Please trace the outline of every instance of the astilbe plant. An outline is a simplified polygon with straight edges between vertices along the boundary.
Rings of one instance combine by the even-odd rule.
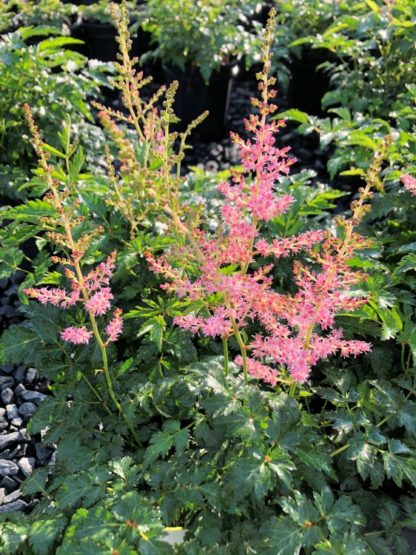
[[[60,334],[63,341],[78,345],[88,344],[93,336],[101,354],[103,370],[109,395],[117,410],[121,414],[137,442],[137,435],[115,394],[110,371],[107,350],[108,344],[118,340],[123,326],[121,309],[115,308],[104,330],[105,338],[102,330],[103,326],[97,319],[103,317],[110,311],[113,295],[110,286],[110,280],[115,268],[116,253],[114,252],[95,268],[86,273],[83,269],[85,254],[94,236],[103,231],[99,226],[88,233],[79,234],[76,229],[82,222],[82,218],[76,214],[77,203],[70,188],[62,189],[59,185],[59,181],[53,177],[53,168],[48,162],[49,156],[47,145],[43,142],[29,106],[25,104],[24,111],[32,137],[33,146],[38,156],[42,176],[48,189],[44,197],[54,211],[53,215],[43,218],[44,229],[54,230],[46,233],[51,243],[59,246],[68,256],[52,256],[51,261],[64,267],[64,274],[70,283],[70,291],[60,288],[27,288],[23,291],[30,298],[38,300],[41,304],[50,304],[66,310],[81,304],[89,321],[89,325],[65,327]],[[75,183],[69,186],[75,189]]]
[[[116,149],[119,167],[116,173],[110,147],[106,147],[108,186],[105,202],[122,215],[129,228],[130,237],[133,241],[139,232],[152,225],[156,214],[170,220],[163,207],[170,206],[182,217],[191,215],[194,220],[198,211],[180,204],[181,165],[188,137],[192,130],[207,114],[203,114],[182,133],[171,132],[170,126],[175,120],[172,106],[177,83],[173,83],[168,89],[162,87],[147,101],[142,96],[141,91],[151,80],[135,69],[136,59],[130,57],[131,41],[128,29],[128,14],[124,1],[120,6],[112,4],[111,9],[117,31],[120,49],[114,86],[120,90],[125,111],[120,113],[97,103],[99,119]],[[108,356],[108,345],[119,338],[123,328],[122,311],[118,308],[112,308],[113,295],[110,285],[110,280],[115,269],[116,253],[111,254],[95,268],[84,270],[91,259],[88,249],[99,235],[109,232],[108,222],[104,221],[99,225],[84,221],[85,216],[81,216],[80,201],[82,185],[72,178],[64,186],[60,180],[62,173],[49,159],[58,152],[43,141],[33,117],[30,107],[26,104],[25,112],[32,137],[32,142],[40,162],[39,174],[47,190],[43,199],[49,206],[53,214],[43,217],[40,223],[48,242],[66,256],[51,256],[51,263],[60,265],[69,284],[69,290],[59,287],[27,287],[24,291],[29,298],[67,310],[81,307],[86,323],[68,326],[61,330],[60,337],[64,342],[81,346],[94,341],[101,353],[102,367],[109,395],[115,407],[124,419],[137,443],[137,435],[115,394],[112,381]],[[78,149],[76,166],[82,167],[82,152]],[[89,231],[81,230],[84,225]]]
[[[369,243],[354,230],[367,210],[383,153],[378,155],[357,200],[352,204],[352,214],[349,219],[337,218],[337,234],[324,230],[312,230],[293,237],[277,238],[269,242],[261,236],[265,223],[286,212],[292,201],[291,195],[279,195],[276,185],[296,160],[288,156],[289,148],[278,148],[274,136],[285,121],[269,121],[276,108],[272,101],[276,94],[274,78],[270,74],[273,16],[268,23],[263,72],[258,74],[260,98],[251,100],[259,112],[244,122],[252,138],[245,140],[233,133],[232,140],[239,146],[244,173],[233,171],[231,183],[221,183],[218,188],[223,197],[220,211],[223,224],[212,234],[199,227],[190,228],[170,209],[173,224],[182,241],[158,258],[148,252],[147,259],[152,269],[169,280],[161,287],[199,305],[200,309],[175,319],[177,325],[192,332],[211,337],[221,337],[223,341],[226,372],[228,368],[228,339],[234,335],[241,352],[234,361],[243,368],[245,379],[250,374],[272,385],[279,381],[291,383],[293,387],[306,381],[315,363],[338,352],[345,357],[370,351],[370,344],[362,341],[344,339],[342,331],[334,324],[338,312],[353,311],[366,300],[352,292],[352,287],[364,279],[364,273],[351,269],[349,262],[358,250],[368,247]],[[295,294],[281,293],[273,288],[272,269],[282,257],[297,255],[301,250],[308,262],[296,260],[293,266],[293,278],[298,290]],[[247,327],[253,323],[260,324],[262,331],[248,340]],[[290,373],[290,379],[285,378],[284,368]]]

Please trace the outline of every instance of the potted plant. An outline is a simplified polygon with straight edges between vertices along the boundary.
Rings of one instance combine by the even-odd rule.
[[[69,28],[75,14],[76,8],[69,3],[67,5],[60,0],[12,0],[9,2],[4,2],[0,7],[0,25],[1,30],[16,30],[21,27],[26,26],[36,26],[45,25],[56,28],[60,32],[65,35],[69,34]]]
[[[278,60],[289,51],[289,69],[288,100],[290,107],[299,109],[315,115],[322,115],[321,102],[323,97],[329,89],[330,81],[327,67],[338,58],[332,52],[323,48],[311,48],[311,35],[321,36],[334,21],[337,16],[345,10],[344,4],[332,2],[323,2],[316,0],[294,0],[290,2],[284,1],[278,3],[278,24],[276,32],[274,54]],[[305,86],[307,86],[307,94],[305,94]]]
[[[3,115],[0,130],[0,197],[5,197],[15,200],[24,198],[28,194],[33,196],[35,189],[25,186],[30,177],[34,158],[33,151],[22,120],[23,104],[29,103],[44,129],[45,136],[52,141],[60,128],[65,115],[70,116],[74,126],[78,129],[84,147],[101,144],[102,135],[98,127],[93,124],[94,120],[87,102],[87,96],[98,95],[100,85],[106,83],[104,64],[97,67],[89,66],[83,56],[66,48],[76,42],[73,38],[60,36],[51,29],[25,27],[15,32],[4,35],[0,45],[0,111]],[[37,45],[28,46],[28,41],[35,38],[39,40]],[[90,158],[90,162],[96,165],[96,161]]]
[[[232,65],[247,52],[256,40],[255,34],[249,32],[243,24],[243,16],[254,12],[256,3],[252,1],[233,0],[225,4],[219,0],[167,0],[163,2],[156,0],[148,0],[146,8],[146,17],[142,27],[150,33],[155,47],[150,56],[161,60],[164,66],[166,80],[170,82],[174,80],[179,81],[179,92],[176,98],[175,111],[181,121],[180,127],[185,127],[202,112],[208,108],[210,115],[199,128],[199,135],[208,140],[222,136],[229,98],[231,71]]]

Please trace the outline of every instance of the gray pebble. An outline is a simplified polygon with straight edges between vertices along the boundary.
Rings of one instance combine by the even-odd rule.
[[[37,391],[24,391],[21,395],[24,401],[33,402],[37,404],[43,401],[46,397],[46,395]]]
[[[0,436],[0,451],[4,450],[4,449],[10,445],[19,441],[20,437],[20,436],[19,432],[14,432]]]
[[[26,402],[19,406],[19,413],[23,418],[28,419],[36,412],[36,405],[30,402]]]
[[[0,504],[1,506],[4,502],[4,500],[6,496],[6,490],[4,488],[0,488]]]
[[[14,374],[14,376],[15,380],[19,383],[24,381],[26,373],[26,369],[23,367],[18,367]]]
[[[18,486],[18,485],[15,480],[11,478],[8,476],[7,476],[3,478],[1,482],[1,486],[6,489],[7,492],[14,491]]]
[[[13,461],[21,456],[22,456],[22,449],[23,445],[22,444],[18,444],[15,449],[14,449],[10,455],[9,460],[11,460]],[[4,458],[6,458],[5,456]]]
[[[19,511],[27,507],[27,503],[26,503],[22,500],[20,499],[18,500],[8,504],[6,504],[0,507],[0,513],[5,513],[10,512]]]
[[[3,417],[0,417],[0,430],[5,430],[9,425],[8,421]]]
[[[6,376],[0,376],[0,390],[4,390],[3,389],[12,387],[14,384],[14,380],[12,377]]]
[[[26,389],[23,384],[19,383],[17,387],[15,389],[15,393],[17,396],[21,396],[24,391],[25,393]]]
[[[20,458],[26,455],[27,445],[25,444],[20,443],[13,449],[7,449],[3,451],[0,455],[1,460],[2,459],[13,460],[13,462],[16,458]]]
[[[5,476],[13,476],[17,474],[19,470],[19,468],[14,462],[4,459],[0,459],[0,475]]]
[[[0,418],[4,416],[6,412],[6,409],[4,407],[0,407]]]
[[[13,398],[13,394],[14,396],[12,389],[8,388],[5,388],[1,393],[1,398],[2,402],[6,405],[10,403],[10,402]]]
[[[25,378],[28,383],[32,383],[36,379],[37,375],[37,370],[34,368],[29,368],[26,373],[26,374]]]
[[[5,503],[10,503],[15,501],[21,497],[22,493],[19,488],[5,497],[4,502]]]
[[[217,143],[212,149],[212,155],[216,156],[221,155],[224,151],[224,147],[221,143]]]
[[[6,406],[7,418],[10,420],[14,419],[19,417],[19,413],[16,405],[14,404],[7,404]]]
[[[213,160],[211,160],[207,162],[205,166],[205,170],[208,172],[217,172],[219,168],[219,164],[215,161]]]
[[[23,422],[22,418],[18,417],[11,419],[11,425],[17,428],[17,429],[21,427],[23,423]]]
[[[30,457],[23,457],[18,461],[18,465],[25,477],[28,477],[32,472],[34,468],[35,464],[35,459]]]
[[[56,465],[57,453],[56,449],[52,454],[48,463],[49,466],[53,466]]]
[[[13,365],[3,365],[5,366],[1,366],[0,369],[3,373],[7,374],[11,374],[14,370],[14,369]]]

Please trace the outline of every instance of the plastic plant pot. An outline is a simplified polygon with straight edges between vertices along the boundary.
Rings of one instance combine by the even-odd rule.
[[[223,138],[225,131],[225,123],[228,111],[232,81],[230,67],[225,66],[218,72],[213,73],[208,84],[204,81],[198,68],[189,65],[185,72],[175,67],[164,66],[165,79],[168,84],[177,79],[179,85],[174,106],[175,113],[181,121],[177,126],[178,130],[182,131],[197,117],[207,109],[210,115],[195,129],[193,136],[202,141],[211,141]]]

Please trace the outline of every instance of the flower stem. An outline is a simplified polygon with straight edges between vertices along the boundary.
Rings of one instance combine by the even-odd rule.
[[[114,405],[121,415],[131,432],[136,443],[141,447],[141,443],[130,421],[124,411],[115,394],[109,369],[106,347],[101,337],[95,317],[91,310],[87,310],[95,338],[100,350],[102,359],[106,383],[109,395]],[[89,300],[88,292],[84,284],[84,279],[79,260],[74,254],[76,251],[76,246],[72,234],[71,225],[61,203],[57,190],[52,184],[52,192],[55,199],[57,208],[60,208],[61,221],[66,234],[69,246],[72,252],[73,263],[80,287],[85,303]]]
[[[48,164],[48,157],[38,129],[36,125],[31,111],[29,105],[24,105],[24,109],[26,117],[33,139],[33,143],[35,150],[38,155],[40,165],[44,173],[44,178],[48,187],[56,210],[59,216],[59,222],[64,231],[63,237],[66,237],[66,246],[70,249],[71,253],[72,262],[77,278],[80,290],[86,306],[89,299],[89,295],[85,285],[80,263],[83,253],[83,248],[78,248],[72,232],[73,226],[71,217],[66,211],[63,203],[63,199],[60,195],[56,181],[52,178],[52,170]],[[129,419],[125,413],[114,392],[113,386],[109,369],[106,347],[100,335],[95,317],[92,311],[87,309],[93,332],[101,353],[106,383],[109,395],[116,408],[122,416],[138,446],[142,445]]]
[[[289,391],[289,396],[290,398],[294,398],[295,396],[297,385],[297,383],[293,381],[290,386]]]
[[[106,383],[109,395],[114,405],[122,417],[131,432],[134,439],[138,446],[141,446],[141,442],[137,435],[137,434],[129,419],[125,413],[115,394],[108,363],[107,351],[100,335],[94,315],[88,310],[94,335],[102,356],[103,366]]]
[[[227,377],[229,373],[229,361],[228,342],[228,338],[223,336],[222,340],[224,357],[224,372]]]
[[[232,316],[231,321],[235,336],[241,351],[244,381],[247,385],[248,381],[247,357],[246,352],[247,348],[242,337],[235,320]]]

